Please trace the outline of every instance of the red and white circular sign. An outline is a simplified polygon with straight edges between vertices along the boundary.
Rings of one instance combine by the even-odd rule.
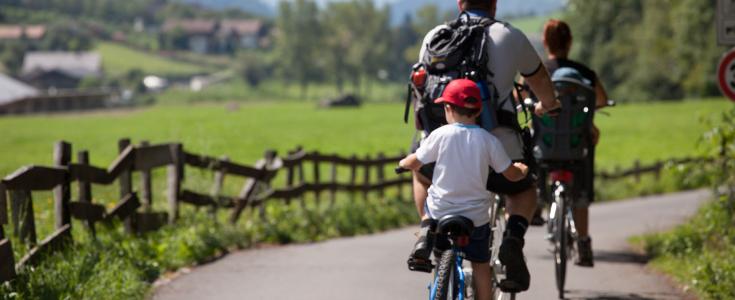
[[[726,96],[733,101],[735,101],[735,47],[728,52],[724,55],[719,64],[718,69],[718,79],[719,87],[722,93]]]

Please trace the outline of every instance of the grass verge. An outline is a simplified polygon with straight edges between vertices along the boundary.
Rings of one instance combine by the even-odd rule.
[[[724,207],[725,201],[720,200],[705,205],[691,221],[669,232],[649,235],[640,238],[643,248],[647,254],[652,257],[651,266],[671,276],[681,284],[687,290],[691,290],[702,299],[735,299],[735,232],[732,228],[732,216],[727,213],[728,209]]]
[[[221,212],[214,217],[204,210],[189,209],[183,214],[184,218],[174,226],[167,226],[159,231],[136,237],[123,233],[121,224],[102,230],[95,241],[88,237],[78,238],[71,248],[47,258],[39,267],[24,269],[17,279],[0,286],[0,299],[141,299],[145,297],[153,281],[165,272],[193,264],[205,262],[234,248],[246,248],[262,242],[269,243],[288,243],[318,241],[336,237],[366,234],[406,225],[415,221],[415,214],[412,202],[399,200],[396,195],[381,199],[373,197],[366,201],[351,201],[345,196],[339,198],[332,207],[326,201],[318,205],[313,199],[307,200],[305,210],[296,201],[288,205],[278,202],[269,203],[265,210],[265,218],[259,218],[259,211],[246,211],[239,222],[234,226],[224,222],[228,214]]]

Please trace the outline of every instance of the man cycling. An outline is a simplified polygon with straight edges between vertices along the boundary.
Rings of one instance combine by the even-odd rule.
[[[559,107],[559,103],[555,98],[549,74],[539,57],[525,35],[519,30],[503,22],[493,22],[486,30],[490,41],[487,47],[489,54],[488,70],[489,78],[496,88],[500,97],[501,109],[496,112],[499,126],[491,131],[498,138],[511,159],[515,162],[526,162],[515,108],[516,104],[512,95],[516,74],[521,74],[540,101],[535,108],[535,113],[540,115]],[[511,182],[499,174],[491,171],[486,187],[492,192],[506,195],[506,209],[510,215],[499,254],[501,261],[505,266],[507,279],[501,282],[501,289],[507,292],[518,292],[527,290],[530,284],[530,275],[523,256],[524,237],[529,223],[537,204],[536,186],[533,178],[527,177],[517,182]],[[420,170],[413,173],[414,198],[418,212],[422,220],[426,220],[425,207],[428,188],[431,184],[433,165],[425,165]],[[459,9],[473,18],[495,18],[497,0],[458,0]],[[440,25],[429,32],[423,42],[419,60],[423,59],[429,39],[445,25]],[[412,256],[419,252],[424,253],[427,246],[420,237]],[[422,227],[428,226],[428,222],[422,222]]]

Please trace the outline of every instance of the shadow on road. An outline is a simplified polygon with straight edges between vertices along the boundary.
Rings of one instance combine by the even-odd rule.
[[[572,290],[568,290],[566,299],[569,300],[649,300],[672,299],[679,299],[677,294],[671,293],[626,293],[607,291],[592,291]]]
[[[620,263],[641,264],[641,265],[646,264],[649,260],[647,256],[629,252],[596,250],[594,254],[596,262],[616,263]]]

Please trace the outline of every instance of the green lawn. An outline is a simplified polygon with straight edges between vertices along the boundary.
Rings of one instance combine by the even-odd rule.
[[[186,75],[210,72],[208,68],[192,64],[176,61],[137,50],[121,45],[109,42],[103,42],[101,41],[97,43],[96,49],[102,55],[103,65],[106,72],[114,76],[122,75],[133,69],[141,69],[145,74],[166,75]]]
[[[395,153],[408,147],[413,133],[412,125],[402,124],[403,104],[399,102],[369,103],[358,109],[319,109],[314,103],[294,102],[242,102],[238,111],[228,111],[224,105],[209,104],[158,106],[141,110],[77,114],[0,118],[0,128],[4,134],[0,142],[0,173],[6,174],[25,164],[51,164],[52,142],[63,139],[71,142],[75,150],[89,149],[93,164],[106,166],[114,159],[117,138],[130,137],[135,142],[145,139],[155,142],[183,141],[186,149],[211,155],[228,155],[237,162],[252,163],[267,149],[272,147],[282,153],[298,145],[303,145],[306,149],[345,154],[375,154],[379,151]],[[597,161],[602,169],[618,165],[629,166],[636,158],[646,162],[695,154],[697,140],[706,128],[698,119],[727,109],[734,104],[723,99],[662,103],[627,104],[605,109],[611,116],[597,115],[596,122],[602,132]]]
[[[697,154],[697,143],[702,134],[709,129],[700,120],[711,116],[729,109],[733,106],[732,102],[720,98],[698,101],[645,103],[641,104],[625,104],[605,109],[611,116],[597,114],[595,122],[601,130],[601,136],[597,154],[599,165],[603,168],[609,168],[616,165],[629,166],[635,159],[639,159],[643,162],[652,162],[656,160]]]

